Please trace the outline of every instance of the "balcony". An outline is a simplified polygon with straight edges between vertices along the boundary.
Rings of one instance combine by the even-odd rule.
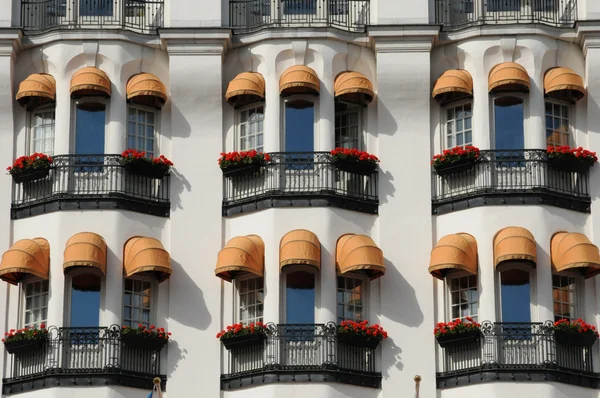
[[[443,25],[443,30],[448,31],[456,30],[470,26],[488,24],[522,24],[533,23],[561,27],[572,27],[577,18],[577,0],[435,0],[435,13],[436,23]]]
[[[259,345],[231,349],[228,354],[227,374],[221,375],[221,390],[229,390],[263,384],[293,382],[301,383],[312,382],[336,382],[374,388],[381,388],[381,373],[375,370],[375,349],[348,345],[338,342],[336,324],[280,325],[269,324],[267,339]]]
[[[170,176],[166,175],[161,180],[129,174],[120,163],[121,155],[59,155],[53,157],[53,165],[47,178],[19,184],[13,182],[13,191],[11,211],[11,219],[20,219],[56,211],[68,210],[121,209],[168,218],[170,211]]]
[[[472,169],[445,176],[433,175],[432,196],[433,214],[442,214],[478,206],[497,205],[548,205],[586,213],[590,212],[591,200],[589,189],[589,172],[581,173],[561,171],[550,168],[545,150],[512,150],[508,151],[490,150],[481,150],[480,159]]]
[[[146,34],[156,33],[157,28],[163,27],[164,21],[164,0],[21,0],[21,26],[26,33],[36,34],[55,29],[127,29]]]
[[[439,363],[440,372],[437,373],[437,388],[448,388],[480,383],[501,381],[524,382],[558,382],[600,389],[600,374],[593,373],[591,348],[567,344],[560,344],[556,342],[551,322],[541,323],[499,323],[483,322],[481,328],[482,334],[480,342],[465,343],[442,349],[442,359]]]
[[[37,389],[60,386],[118,385],[149,390],[153,388],[153,377],[160,375],[160,351],[129,347],[122,344],[120,327],[115,325],[110,327],[82,328],[63,328],[49,327],[49,339],[38,348],[27,352],[8,354],[5,366],[6,376],[2,381],[2,394],[14,394]],[[166,383],[165,376],[161,376],[163,389]]]
[[[370,0],[230,0],[229,4],[230,26],[235,33],[249,33],[268,28],[325,28],[330,27],[352,32],[364,32],[369,24],[370,12]]]
[[[378,188],[378,172],[368,176],[351,173],[337,169],[329,152],[318,152],[288,153],[270,153],[271,162],[256,172],[245,175],[233,175],[224,174],[223,216],[227,216],[275,207],[336,207],[371,214],[377,214],[379,201]]]

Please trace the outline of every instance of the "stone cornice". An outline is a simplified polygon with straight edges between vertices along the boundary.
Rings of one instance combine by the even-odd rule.
[[[370,40],[364,32],[350,32],[333,28],[316,28],[269,28],[250,33],[235,35],[233,38],[233,46],[236,47],[253,44],[264,41],[282,39],[288,40],[293,39],[329,39],[336,40],[357,45],[365,46],[369,45]]]
[[[403,26],[391,25],[373,25],[368,28],[368,35],[372,40],[376,52],[384,53],[389,52],[429,52],[439,34],[440,26],[436,25],[407,25]]]
[[[231,43],[231,30],[227,28],[164,28],[159,30],[160,39],[163,41],[165,48],[170,55],[223,55]]]
[[[576,27],[576,37],[577,43],[581,46],[585,57],[589,48],[600,48],[600,21],[589,21],[581,21],[577,22]]]
[[[8,28],[0,28],[0,56],[9,56],[14,57],[21,47],[22,33],[20,29]]]
[[[143,34],[124,29],[100,29],[88,28],[86,29],[56,29],[44,33],[24,36],[22,41],[24,48],[28,48],[43,45],[51,44],[56,42],[75,41],[124,41],[152,47],[160,47],[161,43],[157,34]]]
[[[574,27],[557,27],[541,24],[530,23],[528,24],[480,24],[453,31],[445,31],[441,32],[437,44],[442,45],[448,44],[454,42],[487,37],[526,36],[544,36],[556,40],[560,40],[568,42],[576,42],[576,33]]]

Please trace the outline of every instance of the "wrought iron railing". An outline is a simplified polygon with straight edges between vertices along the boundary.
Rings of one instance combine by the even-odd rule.
[[[56,28],[121,28],[134,30],[143,33],[153,33],[164,24],[164,0],[21,0],[21,13],[22,27],[25,31],[34,32],[41,32]]]
[[[337,327],[333,322],[326,324],[268,324],[268,333],[264,343],[248,347],[232,348],[228,353],[227,373],[222,378],[229,378],[240,375],[278,370],[287,371],[302,370],[343,370],[360,373],[368,373],[380,376],[375,369],[375,349],[344,344],[338,340]]]
[[[572,26],[577,19],[577,0],[435,0],[435,13],[436,23],[442,24],[444,30],[453,30],[462,28],[470,25],[483,24],[528,23],[539,23],[557,26]]]
[[[469,342],[448,347],[443,349],[443,359],[439,364],[439,375],[444,376],[472,371],[486,370],[545,369],[560,369],[588,373],[592,373],[592,366],[591,349],[580,346],[556,343],[552,322],[538,323],[494,323],[486,321],[482,323],[480,342]]]
[[[370,13],[370,0],[230,0],[230,25],[236,33],[246,33],[272,27],[332,27],[355,32],[364,32],[369,23]]]
[[[224,175],[223,215],[230,215],[233,208],[243,212],[253,208],[296,206],[318,206],[322,205],[347,208],[368,213],[377,213],[379,197],[378,192],[378,171],[374,172],[370,175],[361,175],[338,169],[329,152],[306,152],[300,153],[289,152],[285,153],[270,153],[271,161],[255,173],[234,176]]]
[[[21,183],[13,183],[12,206],[12,218],[21,218],[49,211],[70,209],[119,208],[168,217],[170,205],[170,176],[166,175],[161,179],[155,179],[144,176],[129,174],[121,163],[121,155],[59,155],[53,157],[53,163],[48,177],[38,180]]]
[[[29,351],[7,355],[6,373],[3,383],[3,391],[8,394],[15,385],[37,384],[46,378],[73,378],[81,376],[93,377],[106,384],[116,379],[115,375],[121,375],[120,384],[149,389],[153,386],[152,378],[161,374],[160,351],[147,348],[135,348],[122,344],[120,326],[114,325],[110,327],[48,327],[48,340],[39,347]],[[22,391],[17,386],[16,391]]]
[[[494,197],[500,198],[498,204],[508,204],[513,197],[517,202],[532,203],[544,203],[589,212],[591,200],[588,183],[588,172],[581,173],[557,170],[550,167],[547,155],[545,150],[481,150],[480,158],[470,170],[462,171],[442,176],[433,172],[432,201],[435,212],[446,205],[452,205],[457,202],[463,201],[468,202],[468,206],[474,205],[473,198],[482,197],[484,202],[492,204]],[[532,200],[527,202],[529,196]]]

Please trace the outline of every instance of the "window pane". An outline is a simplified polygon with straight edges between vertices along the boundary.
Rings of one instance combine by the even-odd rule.
[[[72,278],[71,294],[70,323],[70,327],[99,327],[100,299],[101,280],[99,276],[90,274],[82,274]]]
[[[314,152],[314,104],[307,101],[291,101],[286,103],[285,114],[285,152]]]
[[[258,152],[262,152],[263,132],[264,111],[262,106],[251,109],[240,111],[240,123],[237,129],[238,138],[238,146],[239,150],[257,150]]]
[[[514,269],[505,271],[501,273],[501,294],[502,316],[502,322],[531,322],[530,305],[531,301],[530,296],[529,272]]]
[[[126,278],[124,286],[124,306],[123,317],[127,324],[130,323],[135,326],[141,323],[142,324],[148,327],[151,321],[152,299],[152,285],[150,282],[137,279]]]
[[[314,324],[315,320],[315,279],[314,274],[302,271],[291,272],[286,274],[286,323],[291,324]]]
[[[76,154],[103,154],[105,149],[105,125],[106,121],[105,110],[105,106],[97,103],[86,103],[77,105],[76,116],[76,134],[75,138]]]
[[[496,99],[494,103],[495,149],[505,150],[516,149],[524,149],[524,125],[523,102],[521,99],[513,97],[502,97]]]
[[[239,303],[239,312],[238,310],[239,317],[238,322],[249,324],[255,322],[263,322],[263,308],[262,304],[263,300],[263,278],[252,278],[250,279],[244,279],[238,283]]]

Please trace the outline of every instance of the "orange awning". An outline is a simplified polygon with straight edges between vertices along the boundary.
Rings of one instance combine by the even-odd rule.
[[[363,235],[347,234],[340,237],[337,242],[336,249],[336,264],[338,269],[338,273],[342,275],[349,272],[358,271],[366,272],[371,279],[375,279],[384,275],[386,268],[384,262],[383,253],[381,250],[370,237]]]
[[[111,93],[111,83],[106,73],[94,67],[85,67],[75,72],[71,80],[70,94],[74,98],[79,98],[87,96],[99,96],[110,97]]]
[[[507,261],[524,261],[531,262],[534,266],[536,262],[536,243],[532,234],[526,229],[519,227],[507,227],[497,232],[494,238],[493,248],[495,261],[494,260],[495,267],[501,263]]]
[[[582,98],[585,94],[584,83],[582,77],[569,68],[563,67],[557,67],[547,70],[544,77],[544,92],[548,97],[575,102]]]
[[[89,232],[82,232],[74,235],[67,241],[64,253],[64,262],[63,267],[66,273],[72,267],[90,267],[98,269],[105,275],[106,273],[106,266],[107,246],[103,238],[97,234]]]
[[[53,76],[49,74],[41,73],[39,74],[32,74],[20,83],[16,98],[19,104],[27,109],[33,109],[42,105],[55,101],[56,91],[56,82]]]
[[[282,269],[286,266],[294,264],[299,264],[310,265],[320,269],[320,263],[321,247],[320,242],[314,233],[307,230],[299,229],[288,232],[281,240],[280,245],[280,268]]]
[[[551,240],[551,257],[552,263],[557,272],[561,272],[573,269],[580,269],[587,279],[600,273],[600,255],[598,247],[591,243],[589,239],[584,234],[576,233],[559,232],[554,235]]]
[[[237,75],[228,85],[226,92],[225,98],[228,103],[236,107],[240,107],[265,100],[265,88],[266,86],[264,78],[261,73],[253,72],[244,72]]]
[[[307,66],[299,65],[291,67],[284,71],[280,78],[280,93],[282,96],[286,96],[294,94],[314,94],[318,95],[320,90],[320,81],[315,71]]]
[[[469,72],[462,69],[456,70],[449,70],[443,73],[436,81],[432,92],[432,97],[443,104],[453,101],[471,97],[473,94],[473,81]]]
[[[465,233],[449,234],[442,237],[434,248],[431,253],[429,269],[430,274],[439,279],[443,279],[447,273],[454,271],[464,271],[472,275],[477,275],[477,244],[475,239],[472,235]]]
[[[219,253],[215,272],[216,276],[230,282],[238,273],[247,272],[260,276],[264,275],[264,244],[261,238],[256,235],[246,235],[232,238]]]
[[[337,75],[334,85],[334,92],[336,98],[343,101],[360,105],[366,106],[373,100],[374,96],[373,86],[370,80],[366,76],[359,72],[345,71]]]
[[[127,83],[126,90],[127,100],[131,103],[147,106],[150,106],[158,109],[162,107],[167,100],[167,92],[165,86],[157,76],[149,73],[140,73],[131,77]]]
[[[172,272],[169,253],[165,250],[162,244],[159,240],[153,238],[136,236],[127,241],[124,248],[124,271],[125,277],[130,277],[137,274],[149,274],[156,278],[159,283],[168,279]]]
[[[530,80],[527,72],[523,66],[513,62],[507,62],[496,65],[490,72],[489,79],[489,92],[493,93],[506,92],[528,92],[530,87]]]
[[[23,239],[15,242],[11,248],[2,255],[0,266],[0,279],[1,279],[16,286],[22,279],[28,275],[33,275],[45,280],[49,279],[49,253],[50,249],[48,241],[43,238],[36,238],[32,239]]]

